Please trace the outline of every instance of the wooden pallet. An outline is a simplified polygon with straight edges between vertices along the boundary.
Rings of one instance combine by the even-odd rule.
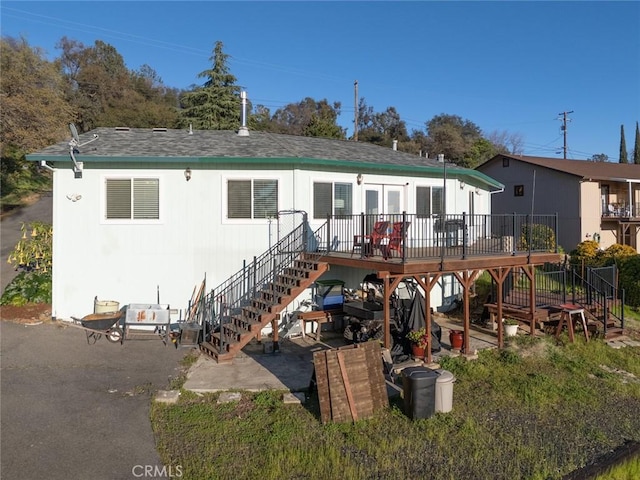
[[[355,421],[372,417],[377,411],[388,406],[388,398],[384,374],[384,368],[381,348],[378,342],[372,341],[329,350],[314,352],[314,372],[320,405],[321,419],[325,424],[331,421],[340,422]]]

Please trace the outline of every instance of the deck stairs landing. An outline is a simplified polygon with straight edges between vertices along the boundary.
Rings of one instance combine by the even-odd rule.
[[[274,281],[267,284],[257,292],[247,305],[241,307],[237,313],[232,313],[227,321],[221,322],[219,331],[212,333],[210,341],[200,343],[200,351],[211,357],[219,363],[228,363],[253,339],[259,336],[262,329],[273,321],[278,319],[280,314],[291,302],[308,288],[329,269],[329,264],[313,259],[307,259],[300,257],[293,262],[292,266],[286,268],[275,277]]]

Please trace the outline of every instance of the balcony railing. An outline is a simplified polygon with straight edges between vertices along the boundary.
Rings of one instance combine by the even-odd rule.
[[[470,256],[483,256],[547,252],[557,254],[557,215],[489,214],[459,214],[432,216],[404,213],[388,215],[373,215],[365,214],[332,216],[316,233],[319,250],[331,253],[346,254],[354,258],[385,257],[391,260],[402,260],[453,257],[465,259]],[[386,232],[376,232],[376,227],[381,227],[386,221]]]
[[[640,204],[637,203],[629,204],[625,202],[618,203],[611,203],[607,205],[602,207],[602,217],[611,218],[631,218],[640,216],[637,212],[640,212]]]

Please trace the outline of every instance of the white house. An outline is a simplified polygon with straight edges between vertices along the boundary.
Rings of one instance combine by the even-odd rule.
[[[424,218],[443,213],[490,214],[491,192],[502,190],[502,185],[479,171],[459,168],[441,162],[366,143],[255,132],[170,130],[166,129],[100,128],[26,156],[53,171],[53,316],[60,320],[92,313],[94,298],[119,301],[122,306],[133,303],[164,303],[176,309],[185,309],[194,289],[205,277],[208,289],[218,285],[272,245],[306,215],[314,230],[325,223],[328,215],[421,213]],[[332,278],[340,277],[355,287],[364,274],[337,267],[330,271]],[[336,241],[349,242],[353,239],[336,237]]]

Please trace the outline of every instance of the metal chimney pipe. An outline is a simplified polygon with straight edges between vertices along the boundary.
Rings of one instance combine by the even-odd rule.
[[[240,94],[242,103],[242,114],[241,121],[242,125],[239,130],[238,133],[239,136],[249,136],[249,131],[246,125],[246,114],[247,96],[247,92],[242,90]]]
[[[393,150],[396,151],[397,151],[397,147],[398,141],[399,140],[395,139],[393,141]]]

